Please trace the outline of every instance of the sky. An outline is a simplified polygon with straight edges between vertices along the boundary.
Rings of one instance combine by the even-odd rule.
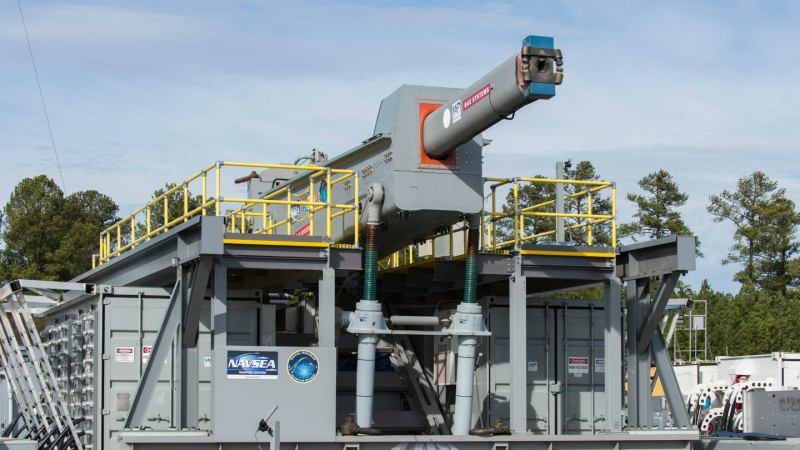
[[[620,2],[616,1],[512,2],[479,1],[427,2],[207,2],[201,1],[71,2],[22,0],[22,4],[68,192],[94,188],[113,197],[125,214],[142,205],[165,180],[180,181],[213,161],[289,162],[317,147],[333,157],[371,136],[380,100],[404,83],[465,87],[514,53],[528,34],[552,36],[565,55],[565,78],[554,99],[534,103],[484,134],[493,141],[484,154],[486,176],[552,175],[556,160],[592,160],[603,178],[618,183],[621,220],[628,220],[634,209],[623,193],[637,191],[637,179],[660,168],[667,169],[690,198],[682,211],[690,228],[701,238],[704,256],[685,280],[696,288],[706,278],[714,288],[736,292],[735,265],[723,265],[734,230],[730,225],[714,223],[705,210],[709,196],[734,187],[737,179],[760,169],[779,182],[791,199],[800,202],[800,91],[796,84],[800,76],[800,2]],[[59,180],[16,1],[0,2],[0,128],[0,201],[5,202],[20,179],[44,173]]]

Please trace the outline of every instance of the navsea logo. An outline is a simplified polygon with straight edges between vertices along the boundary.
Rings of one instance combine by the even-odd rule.
[[[287,361],[287,371],[292,379],[300,383],[308,383],[314,380],[319,371],[319,364],[316,356],[311,352],[304,350],[299,350],[291,354]]]
[[[227,366],[227,378],[232,379],[278,379],[277,361],[278,357],[276,351],[228,351]]]

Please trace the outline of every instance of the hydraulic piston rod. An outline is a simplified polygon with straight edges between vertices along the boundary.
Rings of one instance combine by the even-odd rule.
[[[466,260],[464,295],[463,301],[458,307],[453,319],[453,330],[459,333],[458,340],[456,378],[456,399],[452,430],[453,435],[467,435],[471,427],[472,421],[472,409],[474,385],[474,376],[476,353],[478,338],[474,333],[484,330],[481,304],[477,303],[476,295],[477,287],[477,265],[479,238],[479,220],[477,216],[472,216],[469,220]]]
[[[367,219],[368,229],[366,246],[365,250],[364,287],[363,299],[356,304],[356,311],[349,317],[348,332],[358,335],[356,402],[356,422],[359,428],[366,429],[372,428],[375,361],[376,349],[380,334],[388,332],[381,306],[376,297],[377,257],[376,241],[378,230],[381,220],[380,207],[384,197],[383,186],[374,182],[369,189],[367,199]]]
[[[529,36],[523,40],[521,50],[483,77],[473,83],[463,91],[461,96],[450,100],[425,117],[422,134],[424,150],[429,157],[440,159],[444,158],[458,146],[470,140],[502,119],[509,118],[520,108],[536,100],[552,98],[555,94],[555,85],[561,84],[563,78],[561,50],[555,48],[551,37]]]

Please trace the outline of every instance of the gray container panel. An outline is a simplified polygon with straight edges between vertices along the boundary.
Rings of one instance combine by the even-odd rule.
[[[335,439],[336,423],[336,349],[332,347],[302,347],[228,346],[215,349],[214,358],[217,363],[215,367],[214,409],[222,414],[213,418],[215,436],[218,441],[234,443],[245,442],[252,446],[253,435],[260,419],[275,406],[280,407],[272,417],[272,421],[281,421],[281,439],[286,442],[326,442]],[[226,363],[229,351],[259,351],[275,353],[278,371],[276,377],[271,379],[237,379],[227,374]],[[318,373],[310,381],[302,383],[291,379],[288,363],[290,358],[297,351],[309,352],[318,362]]]
[[[565,308],[561,305],[544,307],[536,305],[527,307],[527,351],[528,427],[533,433],[570,434],[590,433],[603,427],[604,395],[603,389],[604,377],[604,316],[602,308]],[[504,306],[491,306],[489,310],[489,327],[492,333],[488,347],[488,379],[489,393],[486,397],[487,419],[491,423],[498,419],[509,420],[508,400],[510,379],[509,348],[509,325],[508,308]],[[557,394],[550,386],[559,382],[563,391]]]
[[[105,318],[106,353],[109,357],[104,362],[106,385],[105,403],[103,407],[109,414],[105,416],[103,436],[109,448],[128,448],[117,442],[116,435],[122,428],[138,385],[140,374],[143,370],[143,348],[154,345],[168,302],[167,298],[145,298],[141,310],[137,298],[127,297],[106,297]],[[211,430],[211,382],[212,360],[210,327],[210,302],[205,301],[202,307],[198,343],[199,381],[199,429]],[[172,356],[163,363],[163,368],[143,425],[159,431],[176,425],[172,422],[173,399],[171,393]],[[229,338],[241,345],[254,345],[257,338],[258,324],[257,303],[249,301],[230,301],[228,320]],[[134,348],[132,363],[117,355],[117,348]],[[139,317],[141,317],[141,342],[139,338]]]
[[[126,448],[117,441],[116,436],[123,427],[135,395],[141,372],[144,368],[143,349],[154,345],[168,302],[168,298],[145,298],[140,307],[138,297],[106,297],[104,307],[105,329],[105,355],[103,363],[105,381],[103,410],[107,412],[103,422],[103,440],[109,448]],[[172,399],[170,393],[170,377],[173,358],[169,357],[166,361],[160,361],[163,368],[144,422],[143,426],[158,429],[168,428],[171,424]]]
[[[230,301],[228,304],[228,312],[227,316],[228,326],[227,340],[229,345],[257,345],[258,333],[258,315],[257,310],[259,305],[255,302],[241,302]]]
[[[527,360],[528,410],[528,428],[533,431],[542,433],[546,432],[547,423],[542,419],[548,417],[548,390],[547,385],[555,363],[554,358],[548,348],[548,341],[552,340],[552,325],[546,324],[548,318],[552,322],[551,312],[541,308],[528,308]],[[491,307],[490,312],[490,320],[489,325],[492,335],[490,339],[489,366],[490,393],[488,397],[489,419],[490,424],[499,419],[508,421],[509,417],[510,370],[509,357],[509,326],[508,307]]]
[[[562,319],[565,324],[565,355],[567,367],[567,377],[565,387],[566,402],[565,409],[565,431],[569,433],[580,432],[592,432],[594,422],[595,428],[604,426],[600,421],[604,410],[604,334],[605,320],[601,310],[578,309],[570,308],[562,311]],[[570,367],[570,358],[577,358],[580,362]],[[588,364],[584,371],[582,363],[584,357]],[[599,358],[601,363],[597,364]]]

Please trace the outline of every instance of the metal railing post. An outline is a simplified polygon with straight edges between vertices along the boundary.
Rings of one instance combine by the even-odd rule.
[[[497,213],[496,204],[496,189],[493,185],[491,188],[491,204],[492,210],[491,208],[492,213],[490,226],[491,228],[491,244],[490,248],[494,251],[496,243],[496,232],[497,222],[495,218],[495,214]]]
[[[189,194],[188,185],[184,182],[183,189],[183,208],[184,222],[188,221],[189,220],[188,216],[189,208]]]
[[[359,240],[360,217],[359,210],[360,205],[359,190],[359,177],[357,172],[355,172],[351,175],[354,180],[354,229],[354,246],[358,247],[360,243]]]
[[[207,214],[206,204],[207,200],[207,173],[204,168],[204,170],[202,173],[201,187],[202,193],[202,200],[201,204],[202,208],[201,213],[205,217]]]
[[[555,183],[555,212],[562,214],[565,212],[564,195],[564,189],[565,187],[563,183]],[[556,242],[565,242],[565,217],[556,217]],[[556,162],[556,177],[559,181],[565,179],[565,166],[564,162]]]
[[[169,206],[168,195],[166,195],[166,190],[164,195],[163,202],[163,218],[162,229],[166,230],[166,226],[169,222]]]
[[[612,234],[611,243],[612,247],[616,248],[617,242],[617,231],[616,227],[617,223],[616,198],[616,184],[612,182],[611,193],[611,197],[612,209],[611,213],[612,219],[612,228],[611,232]]]
[[[313,236],[314,234],[314,212],[315,206],[310,206],[308,211],[309,229],[309,234]],[[311,176],[309,176],[308,198],[314,201],[314,178]]]
[[[221,175],[222,162],[217,160],[215,168],[215,215],[218,216],[220,215],[221,183],[220,181]]]
[[[593,219],[586,219],[587,223],[587,243],[590,247],[593,243]],[[593,215],[592,207],[593,209],[592,202],[592,194],[587,192],[587,212],[589,215]]]
[[[514,242],[514,248],[519,250],[520,246],[521,230],[520,220],[519,195],[519,183],[518,178],[514,178],[512,190],[513,190],[513,212]]]
[[[286,218],[287,234],[289,235],[293,234],[291,232],[292,212],[291,211],[292,207],[291,200],[292,202],[291,193],[291,186],[287,186],[286,193],[287,191]]]
[[[328,239],[332,239],[332,229],[331,206],[332,196],[331,173],[331,169],[326,167],[326,222],[327,220],[326,229],[326,235]]]

